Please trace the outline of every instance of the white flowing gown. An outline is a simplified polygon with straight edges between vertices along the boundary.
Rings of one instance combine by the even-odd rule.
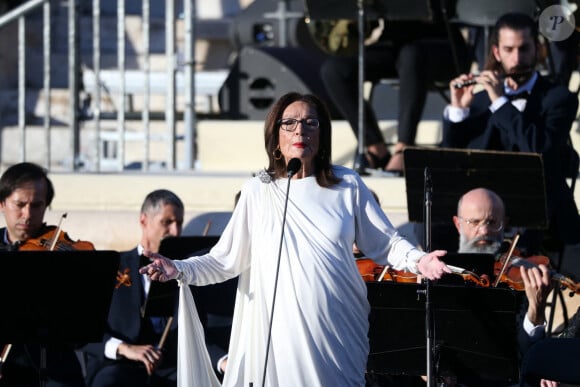
[[[366,286],[358,270],[352,251],[353,241],[370,257],[379,257],[377,263],[390,265],[398,269],[416,270],[416,263],[423,254],[398,234],[358,174],[347,168],[334,165],[334,173],[343,180],[331,188],[321,188],[314,177],[291,180],[280,262],[279,280],[275,283],[282,223],[288,179],[269,181],[262,174],[246,182],[231,219],[216,245],[208,254],[176,262],[185,283],[204,285],[223,281],[239,275],[236,303],[224,386],[261,387],[267,350],[268,352],[265,385],[272,387],[283,386],[294,387],[365,386],[364,377],[369,348],[368,335],[368,316],[370,309],[367,299]],[[271,345],[266,347],[271,322]],[[275,285],[277,289],[274,306],[273,299]],[[274,307],[273,320],[269,318]]]

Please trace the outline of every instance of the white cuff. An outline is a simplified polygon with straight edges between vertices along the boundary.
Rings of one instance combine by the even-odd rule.
[[[221,363],[226,360],[228,359],[228,354],[225,355],[218,359],[216,366],[216,368],[219,373],[220,374],[224,374],[224,371],[221,370]],[[227,365],[226,366],[227,368]]]
[[[119,359],[118,352],[117,354],[118,348],[123,342],[120,340],[116,338],[112,337],[105,344],[105,349],[104,353],[106,358],[110,359],[115,360]]]
[[[453,123],[456,123],[461,122],[466,119],[469,115],[469,108],[464,108],[456,107],[451,105],[447,105],[444,110],[443,115],[443,117]]]
[[[526,315],[523,322],[523,326],[524,330],[532,341],[534,341],[544,336],[545,332],[546,322],[540,325],[533,325],[533,324],[529,319],[526,312]]]

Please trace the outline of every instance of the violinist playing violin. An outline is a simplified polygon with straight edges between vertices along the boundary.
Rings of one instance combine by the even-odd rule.
[[[459,235],[459,253],[487,253],[496,255],[500,252],[504,238],[505,220],[505,209],[503,201],[495,192],[484,188],[476,188],[465,193],[458,202],[457,215],[452,218]],[[535,342],[545,337],[546,321],[544,311],[546,306],[548,295],[552,288],[552,280],[549,268],[544,264],[539,264],[532,267],[521,266],[518,273],[521,277],[522,287],[525,291],[527,301],[523,302],[522,315],[525,310],[525,315],[517,318],[523,322],[518,322],[518,341],[519,349],[522,354]]]
[[[26,246],[27,242],[38,242],[39,238],[54,228],[47,226],[44,222],[45,211],[51,203],[55,194],[53,185],[43,168],[33,163],[23,162],[9,167],[0,178],[0,208],[4,215],[6,227],[0,229],[0,250],[17,250],[22,247]],[[40,347],[35,344],[19,345],[13,344],[10,349],[0,371],[0,386],[30,386],[39,385]],[[64,344],[52,344],[46,347],[46,366],[45,385],[49,387],[70,387],[85,386],[80,364],[72,346]],[[5,350],[7,343],[0,343]]]

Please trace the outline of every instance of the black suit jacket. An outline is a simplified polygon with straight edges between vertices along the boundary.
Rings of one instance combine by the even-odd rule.
[[[141,318],[141,308],[145,301],[142,276],[138,271],[141,266],[141,258],[136,247],[133,250],[121,253],[119,271],[123,272],[128,268],[131,282],[131,286],[127,286],[122,284],[114,290],[110,307],[106,331],[101,342],[88,344],[83,349],[87,356],[87,381],[91,379],[101,368],[115,362],[115,360],[107,359],[104,354],[106,342],[112,337],[118,338],[124,342],[132,344],[145,344],[158,345],[160,335],[153,333],[148,318]],[[173,322],[164,347],[163,362],[156,373],[162,374],[168,373],[176,369],[177,359],[177,299],[176,299]]]
[[[472,102],[468,119],[455,124],[444,118],[442,147],[541,153],[543,158],[549,226],[554,235],[564,243],[580,243],[580,220],[572,192],[566,182],[565,175],[571,157],[577,157],[577,154],[568,142],[570,130],[578,109],[578,98],[565,87],[553,83],[540,75],[531,92],[524,111],[520,112],[510,103],[506,103],[493,114],[489,109],[491,102],[486,91],[476,93]]]
[[[87,356],[87,380],[91,380],[100,369],[115,362],[106,358],[104,354],[106,342],[112,337],[134,344],[158,344],[158,336],[153,343],[148,335],[151,331],[146,320],[141,319],[141,307],[145,301],[144,296],[143,282],[138,271],[142,264],[137,248],[121,253],[119,271],[123,272],[128,268],[131,281],[131,286],[122,285],[114,290],[110,308],[106,332],[101,342],[88,344],[83,349]],[[237,278],[218,284],[200,287],[190,286],[196,305],[200,319],[205,329],[206,343],[214,369],[217,361],[227,353],[231,328],[231,319],[237,283]],[[162,374],[169,374],[176,368],[177,360],[177,299],[176,297],[173,323],[164,348],[164,358],[163,363],[158,372]],[[216,317],[222,317],[226,324],[220,321],[216,324]],[[205,253],[207,251],[200,251],[193,255]]]

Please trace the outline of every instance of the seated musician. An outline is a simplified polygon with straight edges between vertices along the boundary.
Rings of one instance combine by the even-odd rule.
[[[459,235],[459,253],[487,253],[496,255],[500,252],[504,238],[505,214],[505,208],[502,199],[493,191],[483,188],[476,188],[464,194],[458,202],[457,215],[452,218]],[[531,344],[545,337],[546,318],[544,313],[548,295],[552,288],[551,275],[547,266],[542,263],[533,267],[520,267],[520,272],[527,301],[527,308],[519,334],[518,341],[522,355]]]
[[[29,245],[35,250],[49,250],[49,247],[43,247],[42,237],[54,230],[55,226],[47,226],[44,222],[45,211],[51,203],[55,194],[53,185],[44,169],[36,164],[24,162],[9,167],[0,178],[0,208],[4,215],[6,227],[1,229],[0,250],[12,250],[25,249]],[[39,345],[33,344],[18,344],[0,343],[5,350],[6,358],[1,370],[0,386],[31,386],[38,385],[40,378],[39,372],[41,364],[41,350]],[[80,364],[73,347],[67,344],[54,344],[46,347],[45,385],[52,387],[70,387],[85,386]],[[84,242],[91,247],[91,242]]]
[[[132,250],[121,252],[118,282],[114,291],[109,312],[108,327],[101,342],[88,344],[83,350],[86,355],[87,365],[87,386],[176,386],[177,354],[177,318],[176,309],[174,316],[158,317],[142,317],[142,307],[145,303],[151,283],[138,273],[138,269],[149,261],[141,256],[143,249],[158,251],[162,239],[169,236],[177,236],[181,235],[184,213],[183,202],[173,192],[166,190],[156,190],[147,195],[141,207],[139,222],[142,232],[140,244]],[[170,324],[162,349],[158,347],[167,323]],[[174,317],[172,322],[168,317]]]
[[[365,101],[364,139],[366,160],[369,167],[375,169],[382,169],[395,173],[401,173],[403,169],[403,148],[415,144],[417,130],[426,101],[428,92],[436,81],[446,81],[452,79],[456,71],[467,71],[472,61],[472,55],[457,25],[450,25],[450,34],[443,19],[443,0],[432,0],[427,2],[432,9],[433,21],[418,20],[390,20],[386,22],[379,41],[365,47],[365,80],[375,83],[385,78],[398,78],[399,84],[397,123],[397,142],[394,146],[391,153],[387,147],[376,116],[369,102]],[[335,55],[329,56],[320,69],[321,78],[333,103],[342,112],[358,139],[358,60],[356,56]],[[454,46],[459,63],[455,64]]]
[[[142,316],[142,308],[149,294],[151,283],[147,276],[139,274],[138,269],[148,263],[148,259],[141,255],[144,249],[158,253],[163,238],[181,236],[184,217],[184,205],[180,198],[173,192],[163,189],[151,191],[145,198],[140,211],[139,222],[142,231],[140,243],[130,251],[121,252],[118,282],[114,290],[108,317],[108,327],[103,338],[102,342],[89,344],[83,348],[87,363],[87,386],[95,387],[114,386],[177,386],[177,304],[172,316]],[[217,367],[219,360],[226,355],[227,345],[218,344],[217,329],[206,329],[206,339],[212,362]],[[204,313],[202,319],[207,323],[207,313],[199,309],[207,302],[216,302],[215,299],[205,300],[206,291],[195,293],[197,306],[200,314]]]

